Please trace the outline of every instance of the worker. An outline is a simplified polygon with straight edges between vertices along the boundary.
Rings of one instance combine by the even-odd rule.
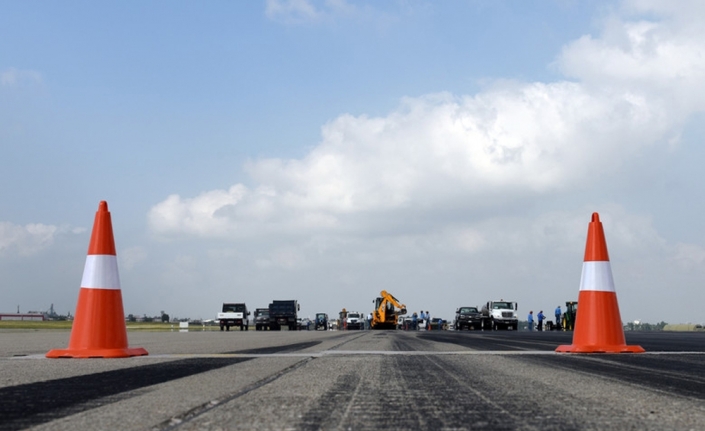
[[[544,315],[542,310],[541,309],[537,316],[538,320],[537,330],[540,331],[544,330],[543,329],[543,320],[545,319],[545,315]]]
[[[427,330],[431,330],[431,318],[430,311],[427,310],[426,313],[426,318],[427,318],[426,322],[426,326]]]
[[[527,319],[528,321],[528,329],[529,331],[533,331],[534,320],[533,311],[530,311]]]
[[[416,330],[417,326],[418,315],[415,311],[412,316],[412,330]]]
[[[560,328],[561,324],[561,313],[562,315],[560,304],[555,310],[555,326],[558,330],[562,329]]]
[[[368,329],[371,329],[372,315],[372,313],[369,313],[367,317]]]

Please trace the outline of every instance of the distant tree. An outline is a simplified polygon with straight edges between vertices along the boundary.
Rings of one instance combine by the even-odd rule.
[[[170,315],[163,312],[162,313],[161,318],[161,322],[168,323],[170,319]]]
[[[153,317],[149,317],[145,314],[143,318],[143,322],[153,322]]]
[[[136,322],[136,318],[133,314],[129,314],[127,317],[127,321],[130,322]]]

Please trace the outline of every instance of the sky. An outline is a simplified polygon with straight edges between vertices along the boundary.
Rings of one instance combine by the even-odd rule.
[[[100,201],[107,201],[112,217],[125,313],[213,319],[223,302],[246,302],[250,309],[265,307],[274,299],[298,299],[303,317],[349,309],[369,313],[381,289],[393,294],[412,311],[429,310],[433,316],[452,320],[456,308],[499,299],[517,301],[522,319],[530,310],[547,312],[578,297],[588,223],[597,211],[603,223],[622,320],[643,322],[704,323],[705,294],[705,147],[705,3],[696,0],[588,1],[563,0],[371,1],[334,0],[49,2],[3,2],[0,11],[0,312],[55,310],[74,313],[94,217]]]

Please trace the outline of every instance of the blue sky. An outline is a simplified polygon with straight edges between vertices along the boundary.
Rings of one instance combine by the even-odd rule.
[[[253,308],[264,306],[272,299],[299,298],[305,314],[349,308],[367,312],[378,291],[386,288],[409,306],[451,318],[456,305],[474,305],[501,297],[519,301],[522,314],[577,298],[586,228],[593,210],[603,217],[623,320],[701,322],[705,257],[702,126],[705,86],[704,7],[698,2],[459,1],[455,2],[399,1],[380,2],[273,0],[260,2],[13,2],[0,6],[0,199],[0,311],[55,308],[64,313],[74,308],[93,217],[99,201],[107,200],[113,216],[126,312],[210,318],[223,301],[244,300]]]

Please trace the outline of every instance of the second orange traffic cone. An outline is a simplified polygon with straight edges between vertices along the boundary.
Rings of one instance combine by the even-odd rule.
[[[106,202],[101,200],[95,219],[84,270],[68,348],[51,350],[45,356],[49,358],[119,358],[148,355],[144,348],[128,348],[125,320],[113,233],[110,213]]]
[[[570,353],[640,353],[645,351],[641,346],[630,346],[626,345],[624,333],[602,224],[599,219],[598,213],[593,213],[592,220],[589,224],[578,302],[579,308],[576,319],[572,345],[562,345],[557,348],[555,352]]]

